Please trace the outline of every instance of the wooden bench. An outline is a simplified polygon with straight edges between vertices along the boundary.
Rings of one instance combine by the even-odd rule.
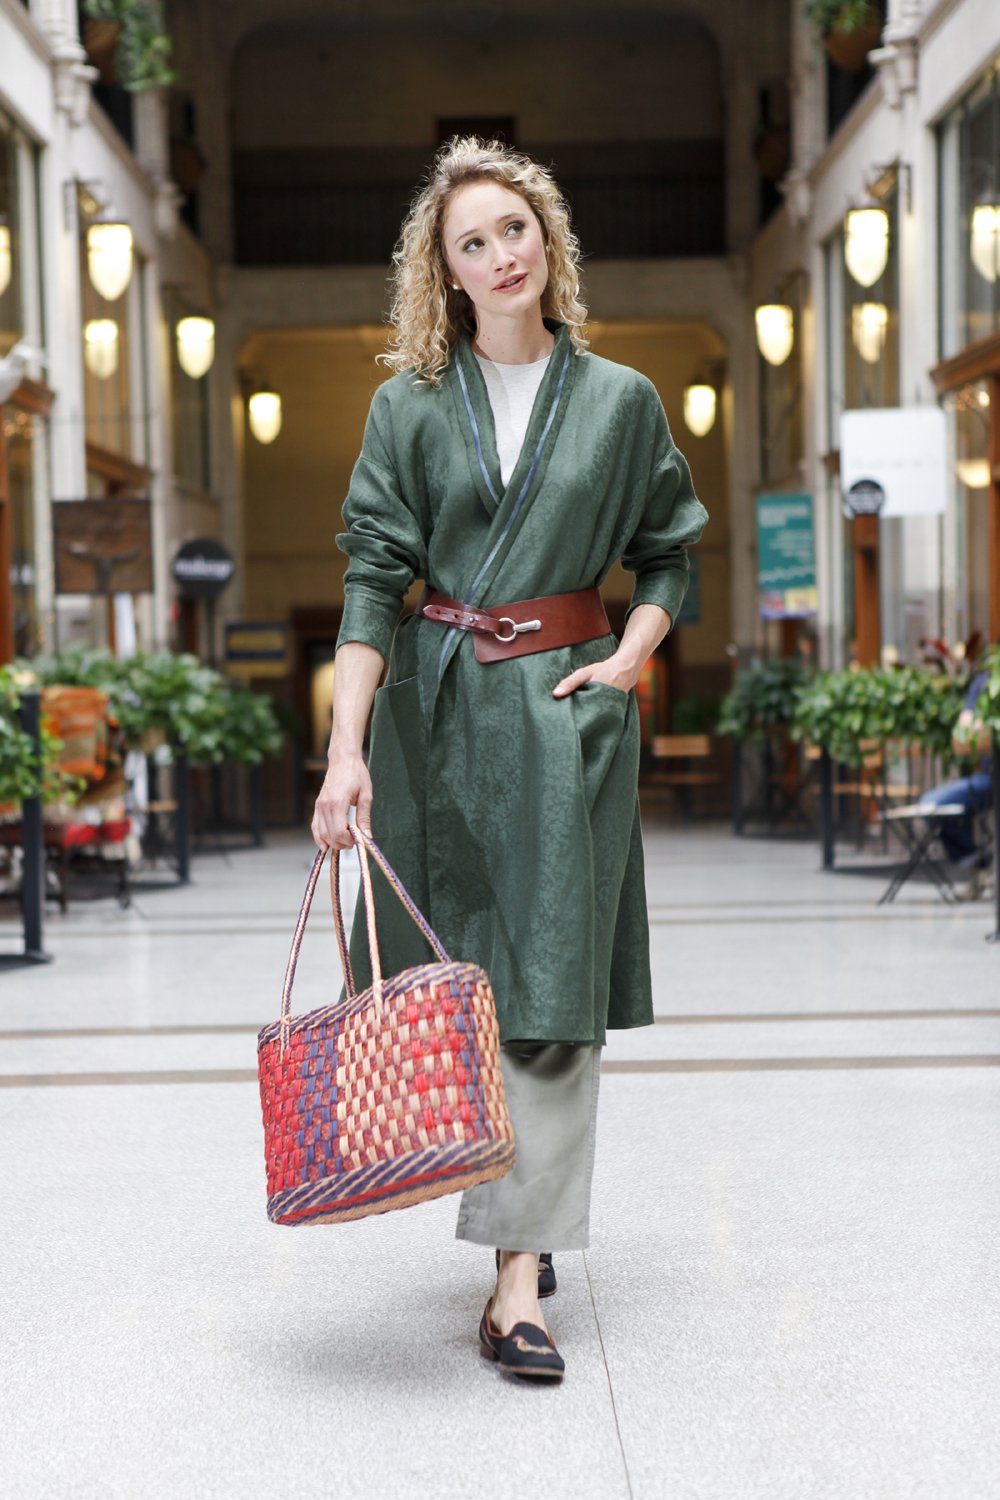
[[[668,763],[668,768],[654,771],[647,779],[648,784],[668,787],[676,791],[685,819],[693,816],[693,795],[696,788],[720,784],[722,778],[718,772],[704,768],[712,753],[711,739],[708,734],[658,735],[651,739],[651,752],[655,761]]]

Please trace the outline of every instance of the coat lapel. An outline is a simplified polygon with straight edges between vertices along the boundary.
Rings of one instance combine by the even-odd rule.
[[[559,327],[553,354],[538,392],[519,459],[507,487],[501,491],[493,419],[484,380],[466,335],[456,349],[456,385],[465,414],[465,427],[479,481],[477,487],[481,496],[489,495],[493,519],[482,556],[478,560],[463,597],[466,603],[482,603],[497,571],[512,546],[526,514],[541,485],[565,409],[574,369],[573,347],[565,326]],[[458,631],[448,631],[440,653],[439,671],[442,675],[458,643]],[[488,450],[484,443],[484,432],[489,442]]]

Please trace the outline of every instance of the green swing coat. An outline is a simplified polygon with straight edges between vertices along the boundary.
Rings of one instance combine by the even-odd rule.
[[[519,461],[506,487],[501,482],[489,397],[467,337],[460,342],[438,388],[400,374],[377,389],[343,511],[348,530],[337,541],[349,558],[339,644],[364,641],[389,659],[388,682],[376,693],[370,741],[374,836],[452,957],[481,964],[492,980],[503,1042],[528,1039],[603,1044],[606,1030],[652,1022],[646,902],[637,797],[639,726],[635,695],[592,682],[560,701],[551,690],[570,671],[606,658],[617,648],[614,636],[483,666],[476,659],[470,634],[409,615],[397,629],[404,594],[415,577],[451,597],[484,606],[597,586],[618,558],[636,576],[632,605],[653,602],[675,619],[687,586],[686,545],[697,541],[706,519],[652,383],[633,370],[574,349],[565,327],[557,327],[555,347],[535,402]],[[425,942],[378,876],[375,904],[384,973],[427,961]],[[363,923],[355,925],[351,954],[359,987],[371,982]]]

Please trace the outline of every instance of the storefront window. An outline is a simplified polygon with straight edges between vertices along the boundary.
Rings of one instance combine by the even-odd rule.
[[[209,377],[207,373],[195,379],[183,369],[178,358],[176,335],[177,324],[183,318],[197,312],[173,292],[165,297],[171,357],[171,380],[174,475],[181,483],[204,493],[211,488],[209,452]]]
[[[945,396],[945,405],[952,415],[958,503],[955,509],[956,543],[961,575],[965,582],[964,598],[957,599],[957,622],[959,635],[966,638],[978,631],[985,636],[989,627],[989,544],[988,515],[990,472],[988,456],[990,402],[988,386],[978,381]]]
[[[36,591],[34,499],[39,463],[39,445],[36,439],[36,426],[41,419],[9,405],[4,422],[7,460],[11,531],[11,565],[10,576],[15,655],[32,656],[40,646]]]
[[[899,400],[899,341],[897,224],[898,190],[894,189],[879,205],[888,216],[888,256],[880,276],[870,285],[862,285],[848,269],[843,240],[839,260],[843,276],[842,333],[844,384],[844,409],[896,406]]]
[[[898,250],[899,183],[877,201],[886,218],[883,224],[884,264],[867,286],[849,269],[846,251],[846,227],[827,245],[828,425],[831,456],[839,451],[840,420],[845,410],[890,408],[899,405],[899,283]],[[878,527],[880,640],[911,660],[918,651],[918,637],[928,634],[930,619],[922,556],[907,546],[902,520],[880,519]],[[843,605],[843,645],[850,656],[857,647],[858,626],[855,617],[855,523],[843,510],[836,464],[831,462],[830,492],[827,503],[831,527],[828,553]],[[881,258],[872,251],[867,258],[873,270]],[[856,270],[865,271],[857,257],[852,257]]]
[[[0,358],[23,336],[24,327],[22,282],[23,254],[20,226],[20,199],[18,187],[19,144],[11,123],[0,113]]]
[[[994,68],[946,120],[940,131],[942,306],[942,353],[949,355],[1000,330],[1000,69]]]
[[[80,273],[84,378],[85,430],[87,441],[106,453],[144,463],[148,452],[148,416],[144,305],[147,265],[134,249],[131,276],[123,292],[111,301],[95,288],[88,269],[88,231],[93,221],[81,199],[80,216]]]
[[[767,486],[798,482],[800,465],[804,452],[802,357],[802,336],[806,283],[804,276],[797,276],[781,293],[777,300],[792,307],[795,336],[790,355],[779,365],[773,365],[759,355],[761,446],[760,470],[762,483]]]

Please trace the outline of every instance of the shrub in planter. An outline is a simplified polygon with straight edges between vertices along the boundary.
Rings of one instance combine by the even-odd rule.
[[[76,649],[31,662],[31,668],[43,684],[98,687],[108,694],[108,710],[122,726],[128,747],[148,753],[164,742],[196,763],[215,763],[232,759],[254,764],[279,750],[284,734],[270,699],[239,684],[233,684],[193,655],[168,652],[138,653],[119,660],[106,651]]]
[[[22,802],[40,794],[46,803],[61,802],[72,803],[82,787],[80,779],[62,771],[57,763],[62,743],[53,736],[42,721],[40,737],[41,752],[39,756],[31,739],[23,731],[19,718],[20,693],[27,682],[37,685],[22,666],[0,666],[0,814],[18,814]]]
[[[674,706],[672,716],[672,733],[678,735],[712,734],[717,728],[723,700],[717,697],[708,695],[690,695],[679,700]]]
[[[817,675],[799,697],[792,725],[793,738],[807,738],[828,752],[835,761],[858,766],[867,752],[861,747],[868,741],[884,746],[892,742],[904,743],[950,760],[952,733],[965,696],[961,685],[952,678],[907,666],[896,668],[855,668]]]
[[[716,728],[718,733],[731,735],[738,741],[763,738],[767,731],[792,722],[800,695],[812,674],[812,669],[798,657],[766,661],[738,673],[732,688],[722,701],[721,710]]]

